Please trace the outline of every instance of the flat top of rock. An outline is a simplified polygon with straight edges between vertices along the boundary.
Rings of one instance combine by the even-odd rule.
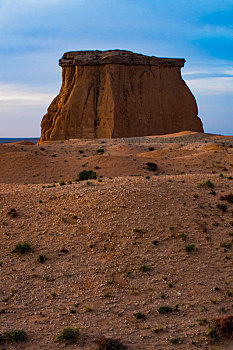
[[[73,51],[64,53],[63,57],[59,61],[59,65],[62,67],[69,67],[83,65],[94,65],[113,64],[136,65],[152,65],[156,66],[179,67],[183,67],[186,59],[170,58],[160,58],[153,56],[148,56],[131,52],[132,51],[119,50],[115,50],[101,51],[95,50],[97,51]]]

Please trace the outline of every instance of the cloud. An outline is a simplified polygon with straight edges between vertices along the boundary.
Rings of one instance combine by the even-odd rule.
[[[193,91],[199,94],[204,95],[232,95],[233,93],[233,77],[208,77],[210,78],[191,79],[187,79],[186,82],[191,89]]]
[[[0,105],[1,107],[12,106],[33,106],[48,105],[54,97],[54,95],[47,93],[39,93],[37,92],[32,90],[32,88],[23,86],[22,85],[8,84],[1,84],[0,82]]]

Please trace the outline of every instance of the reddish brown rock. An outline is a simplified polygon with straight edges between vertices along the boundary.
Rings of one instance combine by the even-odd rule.
[[[53,140],[62,140],[72,138],[102,138],[127,137],[166,134],[187,130],[203,132],[202,122],[198,117],[197,105],[194,97],[181,76],[181,68],[185,64],[185,59],[174,59],[151,57],[137,54],[127,51],[114,50],[112,51],[81,51],[65,53],[59,63],[62,68],[62,86],[59,94],[50,105],[47,113],[43,118],[41,125],[42,129],[40,141]]]

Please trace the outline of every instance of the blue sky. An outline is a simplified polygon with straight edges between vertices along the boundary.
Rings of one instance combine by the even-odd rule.
[[[199,109],[199,115],[203,121],[206,132],[233,135],[233,0],[86,0],[0,0],[0,137],[31,137],[40,135],[40,122],[48,106],[60,89],[61,81],[61,69],[58,65],[58,60],[65,51],[92,49],[126,49],[145,54],[163,57],[184,57],[187,62],[182,71],[183,77],[196,97]]]

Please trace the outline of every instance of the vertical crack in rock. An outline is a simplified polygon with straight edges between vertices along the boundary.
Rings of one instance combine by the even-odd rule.
[[[62,86],[58,96],[54,99],[41,123],[41,136],[40,141],[61,140],[72,138],[98,138],[127,137],[165,134],[183,131],[192,131],[203,132],[203,126],[198,114],[196,100],[181,76],[181,69],[185,64],[185,59],[177,59],[152,57],[121,50],[110,50],[108,51],[75,51],[65,53],[59,63],[62,68]]]
[[[95,134],[95,138],[97,138],[98,127],[99,125],[98,108],[98,102],[99,96],[100,90],[99,92],[100,86],[100,66],[101,65],[97,64],[96,69],[97,73],[96,74],[96,83],[95,100],[95,117],[94,124]]]

